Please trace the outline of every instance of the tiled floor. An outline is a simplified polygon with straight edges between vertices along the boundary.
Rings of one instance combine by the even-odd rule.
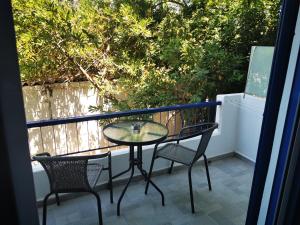
[[[144,191],[145,185],[144,181],[137,181],[132,183],[129,187],[123,199],[121,206],[121,217],[116,216],[117,200],[124,185],[114,187],[114,204],[109,204],[109,192],[105,190],[100,191],[102,205],[104,225],[201,225],[243,225],[245,220],[254,166],[237,158],[233,157],[211,162],[209,166],[212,184],[212,191],[209,192],[203,164],[199,165],[194,168],[192,172],[196,214],[191,213],[188,182],[187,169],[174,170],[171,176],[167,174],[153,177],[153,181],[161,188],[165,195],[166,205],[163,207],[161,203],[160,195],[150,186],[148,195],[144,195]],[[84,196],[62,202],[61,206],[52,205],[48,207],[48,225],[93,225],[98,224],[96,202],[95,197],[91,195]],[[41,208],[40,210],[40,218],[42,217]]]

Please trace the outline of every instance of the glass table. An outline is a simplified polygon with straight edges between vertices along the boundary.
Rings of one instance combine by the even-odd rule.
[[[135,166],[137,167],[146,181],[148,180],[147,172],[143,169],[142,150],[142,145],[148,145],[158,143],[162,141],[167,138],[168,133],[168,129],[164,125],[152,121],[140,120],[131,120],[127,121],[120,121],[116,122],[106,125],[103,129],[103,134],[105,138],[111,142],[116,144],[129,146],[129,168],[126,170],[112,177],[114,178],[118,177],[132,170],[128,181],[119,198],[117,208],[117,215],[120,216],[120,204],[129,185],[131,181],[134,174],[134,170]],[[164,205],[164,196],[161,190],[150,180],[150,182],[157,191],[161,194],[162,200],[162,205]],[[137,154],[136,158],[134,154],[134,149],[135,145],[137,148]]]

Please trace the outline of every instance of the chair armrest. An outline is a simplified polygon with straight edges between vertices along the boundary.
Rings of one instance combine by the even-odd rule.
[[[44,153],[39,153],[34,156],[51,156],[50,153],[46,152],[42,152]]]
[[[43,157],[41,158],[46,157],[51,157],[50,153],[46,152],[42,153],[39,153],[33,156],[32,155],[32,160],[38,160],[38,158]]]

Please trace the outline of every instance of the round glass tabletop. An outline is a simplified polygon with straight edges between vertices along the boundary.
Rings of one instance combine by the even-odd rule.
[[[116,122],[109,124],[103,128],[103,133],[106,138],[110,141],[117,144],[126,145],[143,145],[152,144],[163,140],[167,137],[168,133],[168,129],[162,124],[151,121],[144,121],[138,120],[136,121],[122,121]]]

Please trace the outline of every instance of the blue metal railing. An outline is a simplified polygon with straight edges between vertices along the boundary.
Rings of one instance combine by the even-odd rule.
[[[46,144],[45,143],[45,138],[53,137],[53,142],[51,149],[49,146],[45,149],[53,155],[65,155],[76,154],[98,150],[116,147],[116,145],[110,145],[110,143],[106,146],[101,146],[100,140],[101,138],[99,135],[100,131],[97,123],[95,130],[98,136],[93,138],[95,139],[99,138],[97,147],[89,147],[83,150],[78,150],[82,148],[78,144],[82,138],[78,131],[78,124],[87,123],[87,141],[88,143],[90,138],[89,135],[89,122],[92,121],[103,121],[109,119],[117,119],[125,117],[137,116],[146,115],[151,115],[159,114],[159,118],[157,122],[166,123],[162,119],[162,113],[167,113],[167,117],[169,117],[169,113],[171,112],[187,110],[198,110],[197,114],[198,113],[203,114],[201,121],[215,120],[209,114],[213,113],[214,115],[216,106],[223,104],[219,101],[212,102],[202,102],[169,106],[154,108],[142,109],[108,113],[102,114],[83,116],[55,119],[49,120],[31,121],[27,122],[28,132],[38,128],[38,134],[36,133],[34,144],[39,143],[39,149],[32,152],[32,154],[44,152]],[[73,138],[68,133],[68,127],[71,124],[76,124],[75,131],[76,129],[75,141],[77,144],[77,150],[69,149],[71,148],[67,142]],[[61,138],[65,139],[65,146],[63,151],[58,151],[57,145],[60,145],[56,139]],[[44,130],[47,127],[53,128],[46,134],[42,131],[42,127]],[[65,127],[55,132],[56,127],[63,125]],[[176,129],[176,115],[175,117],[174,125]],[[199,110],[205,110],[205,113],[200,113]],[[50,131],[53,134],[49,134]],[[212,110],[210,113],[210,108]],[[53,151],[52,147],[55,149]]]
[[[108,119],[131,116],[135,115],[150,114],[162,112],[179,110],[195,108],[213,107],[219,105],[223,104],[222,103],[221,101],[216,101],[212,102],[201,102],[188,104],[184,104],[171,106],[167,106],[155,108],[141,109],[135,110],[131,110],[119,112],[114,112],[110,113],[93,115],[83,116],[72,117],[59,119],[45,120],[35,121],[31,121],[27,122],[27,128],[41,127],[57,125],[60,125],[72,123],[83,122],[95,120]]]

